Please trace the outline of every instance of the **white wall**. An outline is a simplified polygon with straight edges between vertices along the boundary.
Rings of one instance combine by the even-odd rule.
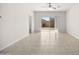
[[[73,36],[79,39],[79,4],[74,4],[71,9],[67,12],[67,32]]]
[[[34,28],[35,32],[39,32],[41,29],[41,17],[47,16],[51,17],[56,16],[57,20],[57,25],[59,32],[66,32],[66,12],[64,11],[57,11],[59,12],[55,11],[56,12],[50,11],[36,11],[34,12],[35,20],[35,28],[34,26],[35,30]]]
[[[11,4],[5,4],[7,3],[3,4],[0,4],[0,14],[2,17],[0,20],[0,49],[3,49],[4,48],[13,42],[14,42],[25,37],[26,35],[26,38],[29,34],[29,15],[30,15],[34,16],[31,14],[33,12],[29,10],[31,9],[28,7],[30,7],[29,4],[13,4],[15,3]]]

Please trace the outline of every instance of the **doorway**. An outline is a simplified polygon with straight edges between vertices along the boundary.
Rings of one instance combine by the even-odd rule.
[[[41,28],[44,29],[55,29],[56,27],[56,17],[52,17],[44,16],[45,17],[41,17]]]

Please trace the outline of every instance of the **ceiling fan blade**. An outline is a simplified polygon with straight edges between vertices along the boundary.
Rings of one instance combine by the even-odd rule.
[[[58,9],[56,7],[52,7],[52,9]]]
[[[40,6],[43,8],[48,8],[48,6]]]

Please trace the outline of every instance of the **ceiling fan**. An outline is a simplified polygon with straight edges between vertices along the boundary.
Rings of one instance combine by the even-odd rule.
[[[60,8],[60,5],[56,3],[47,3],[46,6],[42,6],[45,8],[55,9]]]

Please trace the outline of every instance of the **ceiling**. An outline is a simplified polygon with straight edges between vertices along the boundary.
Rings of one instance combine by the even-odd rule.
[[[58,4],[60,4],[60,8],[57,8],[57,9],[51,9],[51,10],[48,8],[48,3],[31,3],[31,6],[32,6],[32,10],[34,10],[34,11],[66,11],[69,10],[74,4],[73,3],[58,3]],[[52,3],[53,4],[53,3]],[[57,3],[56,4],[57,4]]]

